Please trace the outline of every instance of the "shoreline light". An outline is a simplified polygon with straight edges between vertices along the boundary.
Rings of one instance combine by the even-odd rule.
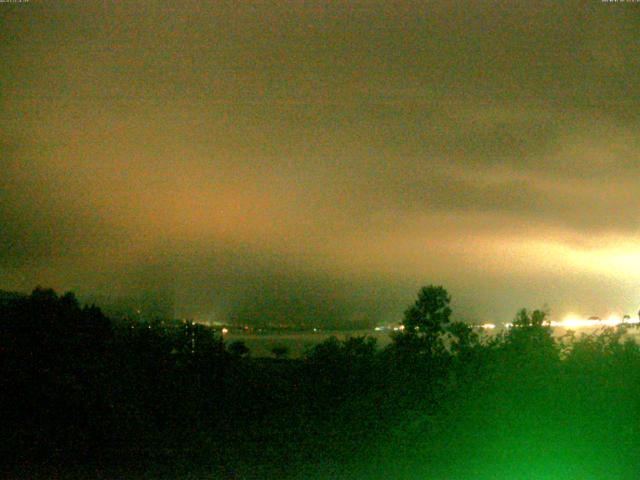
[[[593,317],[589,318],[582,318],[572,314],[570,314],[560,321],[552,321],[548,322],[549,326],[569,329],[588,328],[596,328],[604,326],[612,327],[624,324],[636,324],[640,323],[640,319],[633,319],[628,316],[621,317],[620,315],[614,314],[609,315],[606,319],[602,319]]]

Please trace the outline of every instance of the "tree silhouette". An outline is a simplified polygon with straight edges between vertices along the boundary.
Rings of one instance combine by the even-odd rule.
[[[542,309],[537,309],[531,312],[529,312],[526,308],[522,308],[522,309],[518,311],[515,318],[513,322],[513,327],[526,328],[540,328],[544,326],[545,320],[549,313]]]
[[[560,350],[552,335],[552,329],[546,320],[548,313],[545,309],[537,309],[532,311],[522,308],[517,313],[505,338],[505,346],[509,354],[509,358],[517,363],[521,361],[526,357],[529,361],[535,359],[534,363],[541,365],[547,361],[557,361]]]
[[[480,341],[479,335],[473,331],[473,328],[465,323],[461,322],[453,322],[448,327],[448,333],[452,336],[451,349],[452,353],[460,355],[466,353],[470,349],[478,346]]]
[[[230,343],[228,349],[230,353],[238,357],[242,357],[250,353],[250,349],[246,346],[245,342],[238,340]]]
[[[420,289],[416,301],[404,313],[404,329],[403,333],[394,337],[394,344],[403,349],[416,350],[432,355],[444,352],[444,346],[441,338],[449,321],[450,316],[452,312],[449,306],[451,298],[446,290],[441,286],[429,285]]]
[[[412,332],[419,332],[425,335],[430,336],[437,335],[443,332],[443,328],[449,323],[449,319],[452,312],[449,306],[451,298],[446,290],[441,286],[436,286],[430,285],[420,289],[418,296],[413,305],[405,311],[405,319],[404,323],[405,331]]]
[[[276,345],[271,349],[271,353],[273,354],[276,359],[283,359],[287,357],[289,353],[289,349],[287,346],[281,345]]]

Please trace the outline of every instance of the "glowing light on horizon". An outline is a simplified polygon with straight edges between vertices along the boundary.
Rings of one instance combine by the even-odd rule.
[[[602,321],[603,324],[609,326],[614,326],[618,325],[622,323],[622,319],[619,315],[611,314],[607,319]]]
[[[636,324],[640,323],[640,319],[632,319],[628,316],[621,317],[617,314],[611,314],[606,319],[594,318],[582,318],[573,314],[569,314],[561,321],[552,321],[548,322],[548,326],[569,329],[589,328],[608,327],[613,327],[624,324]]]
[[[546,326],[558,328],[571,329],[614,327],[621,325],[636,325],[640,324],[640,318],[632,318],[628,315],[621,316],[617,314],[611,314],[605,320],[598,317],[585,318],[574,314],[569,314],[559,321],[553,320],[544,322]],[[492,324],[482,324],[479,328],[488,329],[492,329],[496,326]],[[513,328],[513,323],[503,323],[503,328]]]

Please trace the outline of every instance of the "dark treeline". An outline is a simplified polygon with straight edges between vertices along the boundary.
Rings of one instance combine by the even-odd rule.
[[[8,295],[0,296],[0,463],[16,478],[48,477],[91,478],[364,478],[478,479],[501,478],[637,478],[640,471],[640,348],[622,325],[587,335],[555,338],[545,322],[545,311],[518,311],[512,327],[497,335],[485,336],[462,323],[450,322],[449,296],[442,287],[424,287],[405,313],[404,329],[387,348],[378,349],[374,338],[327,339],[298,359],[288,359],[284,348],[274,349],[274,358],[253,358],[242,343],[228,345],[212,330],[201,325],[164,321],[144,323],[107,318],[97,307],[80,306],[73,294],[58,295],[51,290],[36,289],[30,296]]]

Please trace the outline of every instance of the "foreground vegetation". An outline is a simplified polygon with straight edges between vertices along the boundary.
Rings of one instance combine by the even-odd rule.
[[[519,311],[511,329],[498,336],[485,338],[464,324],[450,322],[449,297],[443,287],[425,287],[405,314],[405,329],[386,349],[378,349],[373,338],[329,339],[308,352],[303,359],[287,359],[283,352],[274,352],[275,358],[254,358],[239,344],[227,345],[212,331],[200,325],[160,322],[144,324],[108,319],[97,307],[81,307],[71,293],[59,296],[50,290],[37,289],[29,296],[5,296],[0,303],[0,463],[7,468],[6,474],[18,478],[188,478],[283,479],[287,478],[510,479],[637,478],[640,466],[635,446],[640,445],[640,348],[625,332],[625,325],[574,338],[554,339],[542,311]]]

